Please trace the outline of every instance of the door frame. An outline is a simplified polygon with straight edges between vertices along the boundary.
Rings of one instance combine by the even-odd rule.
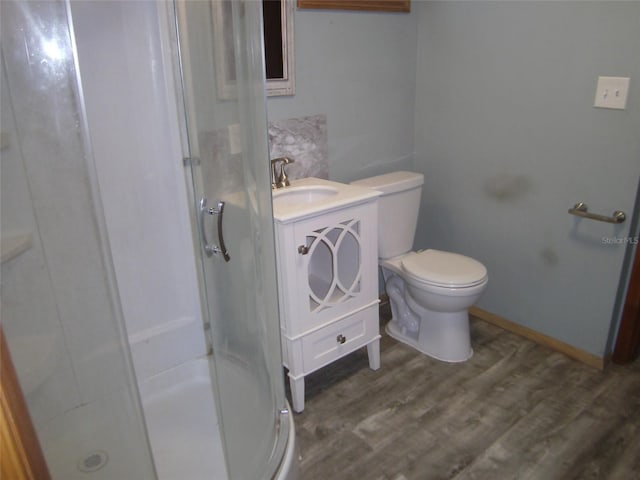
[[[0,452],[0,470],[2,478],[10,478],[24,480],[51,480],[45,459],[27,408],[26,402],[19,383],[17,373],[13,364],[3,330],[0,324]]]
[[[632,362],[638,355],[640,347],[640,256],[637,249],[636,250],[628,287],[615,346],[611,359],[615,364],[627,364]]]

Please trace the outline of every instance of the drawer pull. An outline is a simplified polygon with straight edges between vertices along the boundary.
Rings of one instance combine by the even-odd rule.
[[[336,339],[339,344],[344,344],[346,341],[346,337],[341,334],[339,335],[338,335]]]
[[[297,250],[299,254],[303,255],[307,255],[309,252],[309,248],[305,245],[300,245]]]

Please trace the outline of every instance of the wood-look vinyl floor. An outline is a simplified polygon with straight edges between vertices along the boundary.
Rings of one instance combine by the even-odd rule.
[[[446,364],[427,357],[383,334],[381,347],[382,367],[376,372],[369,370],[366,350],[359,351],[307,377],[305,411],[295,416],[302,480],[425,480],[438,479],[475,480],[525,480],[640,479],[640,361],[625,367],[610,365],[602,372],[477,319],[472,319],[472,339],[475,352],[471,360],[462,364]]]

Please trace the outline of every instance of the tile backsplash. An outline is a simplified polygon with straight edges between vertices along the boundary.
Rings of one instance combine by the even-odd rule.
[[[295,162],[287,167],[287,173],[291,179],[310,177],[328,178],[328,155],[327,122],[326,115],[320,114],[311,116],[274,121],[269,122],[268,129],[270,159],[285,156],[292,158]]]

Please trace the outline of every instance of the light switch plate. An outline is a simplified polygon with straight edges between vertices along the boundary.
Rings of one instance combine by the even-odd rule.
[[[629,77],[612,77],[600,76],[598,79],[594,103],[594,107],[614,109],[625,109],[627,98],[630,79]]]

